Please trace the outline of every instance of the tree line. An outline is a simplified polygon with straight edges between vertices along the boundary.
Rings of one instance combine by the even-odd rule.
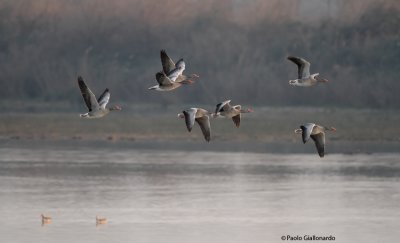
[[[107,87],[111,90],[113,101],[173,104],[179,103],[202,104],[214,103],[226,99],[232,99],[240,103],[258,105],[366,107],[379,107],[399,108],[400,71],[400,13],[399,9],[372,4],[356,18],[346,21],[339,20],[344,16],[322,19],[316,22],[305,22],[289,14],[296,11],[285,12],[286,4],[281,6],[272,4],[265,6],[265,16],[259,14],[253,19],[250,11],[247,18],[234,18],[235,11],[241,11],[239,6],[234,5],[232,0],[216,1],[205,1],[201,4],[188,1],[166,1],[164,6],[157,5],[157,1],[132,1],[122,0],[110,5],[109,1],[80,1],[66,0],[59,6],[52,1],[38,1],[38,6],[25,0],[0,2],[0,94],[3,100],[54,101],[64,101],[73,104],[82,102],[76,82],[76,77],[81,74],[97,94]],[[155,83],[155,73],[161,69],[159,50],[164,48],[173,59],[185,58],[186,72],[199,74],[200,78],[192,87],[183,87],[171,93],[157,93],[146,90]],[[289,55],[302,56],[311,62],[311,72],[318,72],[325,78],[331,81],[328,85],[306,89],[288,86],[288,80],[297,77],[297,66],[285,59]],[[267,8],[275,6],[279,9],[275,11]],[[272,14],[277,11],[282,14]]]

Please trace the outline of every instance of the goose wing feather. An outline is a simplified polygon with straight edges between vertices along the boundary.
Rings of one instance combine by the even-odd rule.
[[[295,63],[298,67],[298,79],[307,78],[310,76],[310,63],[304,59],[299,57],[289,56],[287,59]]]
[[[228,111],[230,107],[231,107],[229,103],[231,102],[231,100],[227,100],[225,101],[224,101],[216,105],[216,109],[215,113],[217,113],[223,111]]]
[[[232,119],[236,127],[239,128],[241,119],[241,114],[240,113],[237,115],[232,117]]]
[[[325,139],[325,134],[322,132],[314,135],[311,135],[311,137],[314,141],[319,155],[320,157],[324,157],[324,153]]]
[[[210,141],[211,133],[209,117],[208,115],[204,115],[204,116],[195,119],[196,121],[199,125],[202,131],[204,137],[207,142],[209,142]]]
[[[303,143],[306,143],[309,139],[313,129],[315,125],[316,124],[311,123],[307,123],[305,124],[300,126],[300,127],[302,130],[302,137]]]
[[[196,114],[197,110],[196,108],[191,108],[189,109],[183,111],[183,112],[185,119],[186,127],[190,133],[194,125],[195,119]]]
[[[165,86],[172,85],[173,83],[166,75],[163,71],[159,71],[161,72],[156,73],[156,79],[160,86]]]
[[[89,112],[99,109],[99,105],[97,100],[95,96],[85,83],[82,77],[79,76],[78,78],[78,82],[81,93],[86,104],[89,110]]]
[[[171,70],[175,69],[175,64],[172,60],[167,54],[165,50],[161,50],[160,52],[160,56],[163,68],[163,71],[168,74]]]
[[[99,105],[102,109],[105,109],[110,99],[110,93],[108,87],[101,95],[98,99],[97,101]]]

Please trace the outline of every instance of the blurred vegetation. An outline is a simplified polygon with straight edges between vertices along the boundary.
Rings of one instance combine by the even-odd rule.
[[[371,4],[355,17],[348,4],[341,7],[346,9],[347,16],[340,14],[312,21],[302,21],[302,16],[297,14],[295,9],[286,10],[291,1],[285,4],[272,0],[270,5],[262,5],[263,1],[256,1],[244,7],[235,4],[233,0],[215,1],[166,1],[161,4],[156,1],[131,1],[125,0],[111,1],[41,0],[35,1],[21,0],[0,2],[0,75],[2,106],[7,101],[42,102],[55,101],[74,106],[83,104],[76,82],[77,75],[82,75],[97,95],[107,87],[112,91],[112,103],[159,103],[163,105],[176,104],[212,104],[225,99],[232,99],[234,103],[280,106],[318,106],[400,108],[400,74],[400,10],[381,3]],[[161,69],[159,54],[159,49],[165,49],[174,60],[184,57],[187,65],[186,73],[198,73],[201,77],[195,84],[169,93],[150,92],[146,89],[155,84],[154,74]],[[288,86],[288,80],[296,77],[296,66],[285,59],[289,55],[303,56],[312,63],[311,72],[317,72],[331,81],[328,85],[306,89]],[[236,15],[243,8],[244,15]]]
[[[400,145],[400,113],[388,110],[348,108],[348,109],[325,108],[279,107],[256,107],[257,112],[243,115],[240,128],[236,128],[231,119],[220,118],[211,120],[212,139],[211,143],[232,141],[249,143],[253,142],[262,143],[300,143],[300,136],[293,132],[301,123],[311,121],[324,126],[333,126],[337,128],[337,132],[327,135],[327,141],[350,142],[356,142],[368,141],[377,143],[388,142]],[[43,112],[37,114],[25,113],[7,113],[0,115],[0,142],[12,139],[16,141],[27,140],[76,140],[99,141],[103,140],[120,141],[167,141],[172,143],[178,141],[195,141],[203,144],[207,144],[204,140],[199,125],[195,125],[191,134],[187,131],[183,119],[177,118],[176,114],[181,108],[177,105],[172,105],[165,109],[154,107],[149,107],[158,113],[146,113],[145,109],[136,113],[125,113],[111,114],[103,119],[80,119],[78,114]]]

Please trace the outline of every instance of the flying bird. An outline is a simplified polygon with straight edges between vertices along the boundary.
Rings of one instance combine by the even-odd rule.
[[[167,75],[169,76],[171,75],[174,82],[178,76],[182,74],[185,69],[185,63],[183,60],[183,59],[178,60],[178,62],[174,63],[172,59],[168,56],[165,50],[161,50],[160,52],[160,56],[163,69],[162,71]]]
[[[216,109],[214,115],[213,113],[213,117],[225,117],[232,118],[233,121],[236,127],[240,127],[241,118],[241,114],[244,113],[250,113],[254,111],[250,108],[246,109],[245,110],[241,108],[241,105],[237,105],[233,106],[230,104],[231,100],[226,100],[216,105]]]
[[[211,132],[209,115],[213,114],[212,113],[204,109],[200,108],[189,108],[178,114],[179,119],[180,118],[184,118],[185,120],[186,126],[188,131],[191,132],[195,121],[197,122],[201,129],[204,137],[207,142],[209,142],[211,137]]]
[[[176,82],[172,80],[162,71],[156,73],[156,79],[158,83],[158,85],[153,86],[147,89],[150,89],[148,90],[165,91],[170,91],[175,89],[185,84],[191,84],[194,82],[193,81],[189,79],[180,81],[181,82]]]
[[[184,75],[183,72],[185,69],[185,64],[183,60],[183,59],[178,60],[178,61],[175,65],[173,61],[169,56],[168,56],[165,50],[161,50],[160,52],[160,56],[164,73],[168,74],[166,75],[168,76],[172,76],[173,80],[176,76],[175,82],[181,82],[181,81],[190,79],[195,78],[199,78],[199,75],[195,74],[192,74],[188,76]]]
[[[319,76],[319,73],[311,74],[310,76],[310,63],[304,59],[299,57],[290,56],[286,58],[294,63],[298,66],[298,79],[292,80],[289,81],[289,84],[295,86],[308,87],[316,85],[319,83],[326,83],[329,81],[325,79],[324,79]]]
[[[301,134],[302,134],[302,139],[303,143],[305,143],[309,140],[310,136],[311,138],[315,143],[318,153],[320,157],[324,157],[325,151],[325,131],[330,131],[335,132],[337,128],[331,127],[326,127],[314,124],[315,123],[307,123],[305,124],[300,126],[300,129],[296,129],[294,133]]]
[[[110,97],[110,93],[108,89],[105,89],[105,90],[97,100],[95,96],[93,93],[88,87],[81,76],[78,77],[78,82],[80,90],[86,105],[87,105],[88,111],[88,112],[84,114],[80,114],[80,117],[85,118],[100,118],[106,115],[111,111],[118,111],[122,108],[116,105],[110,108],[106,108],[107,103],[108,104]]]
[[[194,83],[193,79],[199,77],[196,73],[188,76],[183,74],[186,66],[183,59],[178,60],[175,64],[172,59],[168,56],[165,50],[160,50],[160,56],[163,69],[162,71],[156,74],[156,79],[159,85],[153,86],[149,88],[149,90],[164,91],[170,91],[175,89],[179,87],[183,84],[190,84]]]

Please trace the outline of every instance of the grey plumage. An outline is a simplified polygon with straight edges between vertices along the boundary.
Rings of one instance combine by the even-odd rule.
[[[200,108],[190,108],[185,110],[177,116],[185,119],[185,123],[188,131],[191,132],[195,122],[198,124],[201,129],[201,130],[206,141],[209,142],[211,138],[211,129],[209,115],[211,113],[204,109]]]
[[[306,143],[309,139],[310,138],[314,141],[317,151],[320,157],[324,157],[325,153],[325,131],[336,131],[336,129],[332,127],[326,127],[314,124],[315,123],[306,123],[302,125],[301,124],[300,129],[295,129],[295,133],[301,133],[302,135],[302,139],[303,143]]]

